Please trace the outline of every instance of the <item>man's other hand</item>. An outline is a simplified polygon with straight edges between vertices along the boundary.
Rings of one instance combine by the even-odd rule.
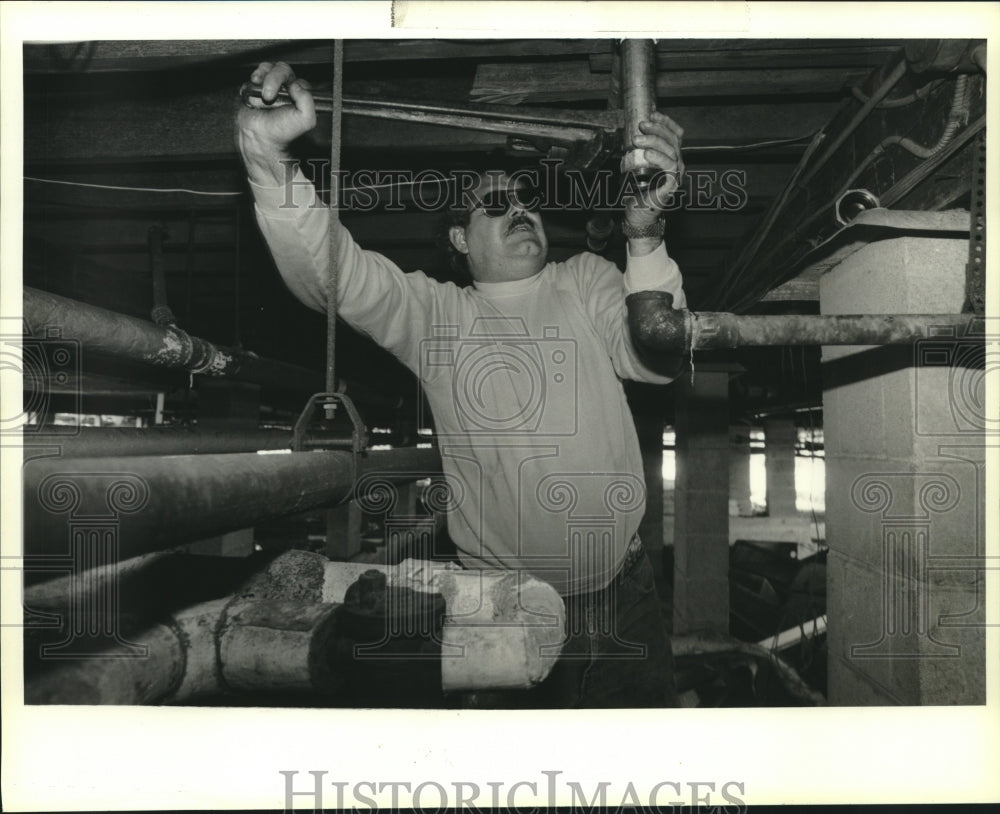
[[[678,187],[684,170],[681,148],[683,129],[665,114],[654,111],[648,120],[639,124],[640,133],[635,139],[635,149],[626,153],[621,162],[621,172],[626,172],[638,166],[648,165],[653,167],[656,174],[652,177],[656,186],[648,189],[640,200],[631,200],[626,207],[626,217],[633,226],[640,228],[653,222],[668,207],[672,196]]]
[[[288,144],[313,129],[316,124],[316,113],[309,83],[296,77],[291,67],[283,62],[274,63],[262,62],[251,75],[250,82],[262,86],[261,98],[250,97],[245,104],[240,104],[236,119],[236,144],[244,160],[251,181],[266,186],[282,186],[286,180],[282,160],[288,158]],[[276,102],[277,93],[283,88],[288,92],[292,102]]]

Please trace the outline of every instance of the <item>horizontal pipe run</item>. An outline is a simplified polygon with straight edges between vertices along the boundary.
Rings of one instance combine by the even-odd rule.
[[[391,482],[405,482],[441,471],[438,450],[412,448],[368,453],[359,459],[357,472],[350,452],[328,451],[262,455],[252,453],[94,458],[39,458],[24,464],[24,548],[26,555],[66,558],[77,541],[95,534],[113,549],[102,555],[114,561],[243,528],[281,517],[336,504],[352,496],[356,480],[365,477]]]
[[[323,390],[323,376],[316,371],[260,357],[252,353],[219,345],[191,335],[175,326],[159,326],[151,322],[98,307],[29,287],[24,287],[24,318],[30,330],[38,336],[47,336],[46,330],[59,329],[61,340],[78,341],[82,350],[103,353],[164,368],[181,369],[209,376],[231,378],[267,386],[315,392]]]
[[[344,97],[342,113],[347,115],[405,121],[466,129],[515,135],[532,135],[566,141],[587,140],[598,130],[613,132],[621,125],[621,114],[617,111],[588,111],[585,117],[574,111],[555,109],[519,109],[509,105],[494,105],[479,103],[474,106],[444,105],[398,100],[371,99],[358,97]],[[314,91],[312,95],[316,112],[331,112],[333,105],[332,95]],[[261,98],[261,87],[247,84],[240,90],[245,103],[250,98]],[[291,98],[287,91],[280,90],[274,99],[274,104],[291,104]]]
[[[649,350],[659,352],[688,353],[694,350],[710,350],[754,346],[808,345],[876,345],[911,344],[921,339],[940,337],[942,328],[956,329],[961,337],[976,318],[974,314],[870,315],[741,315],[717,312],[695,312],[673,309],[673,296],[666,292],[647,291],[630,294],[626,299],[630,329],[637,343]]]
[[[265,450],[291,449],[292,433],[285,430],[217,431],[183,427],[120,428],[116,427],[94,427],[72,428],[60,427],[73,430],[74,434],[58,431],[34,433],[25,436],[25,444],[57,447],[64,458],[235,453]]]
[[[112,704],[121,705],[179,703],[236,692],[300,693],[309,696],[331,696],[342,684],[336,665],[338,638],[336,605],[291,601],[260,601],[232,596],[203,603],[176,612],[164,624],[155,624],[127,637],[136,641],[114,644],[90,657],[56,662],[50,670],[25,680],[25,697],[27,704]],[[137,652],[137,645],[146,649],[144,654]]]

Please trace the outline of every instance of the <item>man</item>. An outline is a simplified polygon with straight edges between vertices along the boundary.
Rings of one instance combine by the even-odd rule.
[[[262,63],[250,78],[262,87],[262,97],[239,111],[236,136],[257,204],[258,223],[287,286],[307,306],[325,312],[331,232],[337,252],[339,316],[394,354],[419,376],[433,412],[444,468],[454,493],[447,524],[465,567],[522,571],[552,583],[567,601],[568,637],[562,659],[544,685],[553,704],[581,706],[663,706],[673,702],[670,657],[649,562],[636,534],[645,506],[640,449],[620,379],[665,383],[672,379],[647,367],[632,345],[626,320],[625,295],[644,288],[671,291],[677,308],[686,307],[680,274],[663,245],[661,215],[683,169],[680,150],[682,130],[666,116],[653,113],[634,149],[623,158],[623,171],[644,163],[662,171],[663,184],[627,203],[623,230],[629,239],[626,275],[608,261],[586,252],[562,263],[547,263],[547,237],[534,201],[503,177],[485,178],[464,203],[447,234],[452,248],[466,263],[472,286],[437,283],[420,272],[405,274],[384,256],[362,250],[339,222],[335,225],[297,169],[289,184],[289,143],[316,126],[310,87],[284,63]],[[286,88],[293,103],[271,107],[280,88]]]

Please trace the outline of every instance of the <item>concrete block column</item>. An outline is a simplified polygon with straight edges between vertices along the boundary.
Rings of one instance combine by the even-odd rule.
[[[729,480],[729,439],[728,370],[699,370],[692,385],[690,376],[684,375],[677,381],[676,428],[676,471],[674,537],[674,633],[687,633],[695,631],[729,632],[729,595],[728,576],[729,554],[728,528]]]
[[[639,533],[645,548],[655,562],[660,562],[664,540],[663,511],[663,437],[665,421],[662,416],[635,413],[634,417],[642,455],[645,486],[646,490],[646,510],[639,529]]]
[[[793,418],[771,418],[764,421],[766,482],[768,514],[772,517],[789,517],[796,515],[795,500],[796,495],[795,478],[795,445],[797,438],[797,431]]]
[[[976,704],[985,702],[983,559],[985,502],[983,468],[986,440],[983,400],[973,392],[982,372],[969,363],[976,340],[943,343],[925,340],[912,347],[825,347],[823,355],[828,571],[829,700],[833,705]],[[820,278],[822,313],[956,313],[962,309],[968,242],[962,239],[905,236],[866,245]]]
[[[749,428],[744,426],[734,426],[729,429],[730,444],[729,475],[730,490],[729,511],[730,516],[748,517],[752,515],[751,491],[750,486],[750,449]]]

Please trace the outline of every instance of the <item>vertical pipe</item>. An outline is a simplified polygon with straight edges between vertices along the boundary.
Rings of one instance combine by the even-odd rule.
[[[150,269],[152,279],[153,305],[151,317],[156,324],[163,327],[176,324],[176,319],[168,305],[165,276],[163,246],[165,231],[161,225],[154,225],[148,229],[148,238]]]
[[[627,39],[622,42],[622,80],[624,95],[624,148],[626,152],[635,148],[635,137],[640,135],[639,123],[647,119],[656,107],[655,78],[655,56],[653,39]],[[653,167],[640,163],[630,171],[641,187],[648,186],[649,180],[654,171]]]
[[[241,338],[240,311],[240,273],[241,253],[240,249],[241,233],[241,208],[238,203],[234,209],[234,328],[234,336],[233,343],[236,348],[242,348]]]
[[[339,216],[339,180],[342,127],[343,87],[343,40],[337,39],[334,44],[332,88],[331,123],[330,193],[329,204],[330,209],[329,272],[327,292],[327,360],[325,393],[330,394],[336,393],[336,326],[338,307],[338,282],[339,278],[336,235]],[[328,551],[337,534],[337,513],[329,509],[326,513],[326,538]],[[333,419],[335,404],[327,404],[325,411],[327,419]]]

